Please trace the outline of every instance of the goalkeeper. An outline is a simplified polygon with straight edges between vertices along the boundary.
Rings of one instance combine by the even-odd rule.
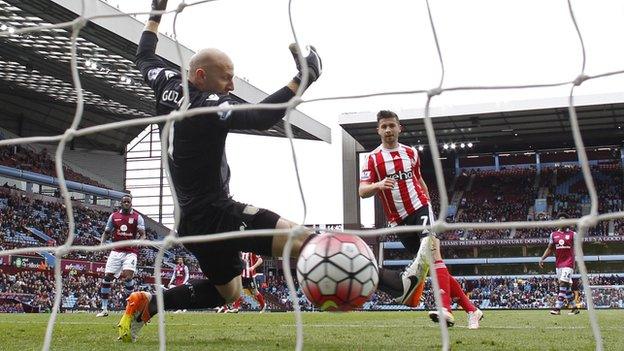
[[[167,135],[160,135],[168,140],[169,171],[181,211],[178,235],[186,236],[252,229],[288,229],[297,226],[271,211],[234,201],[229,194],[230,171],[225,153],[225,141],[230,130],[267,130],[283,119],[285,108],[267,110],[227,110],[216,113],[209,113],[176,121]],[[231,240],[207,243],[185,244],[186,248],[193,253],[207,279],[196,280],[164,291],[164,305],[167,310],[212,308],[233,302],[240,296],[242,290],[240,250],[268,256],[280,256],[287,239],[284,235],[258,237],[252,236]],[[228,93],[234,90],[234,65],[226,54],[216,49],[204,49],[193,55],[188,66],[189,108],[214,107],[229,107],[240,103]],[[136,63],[148,85],[155,91],[157,115],[165,115],[179,108],[183,101],[183,82],[179,71],[169,66],[155,54],[160,16],[152,15],[146,25],[137,50]],[[125,313],[118,325],[119,338],[126,342],[135,341],[140,330],[157,312],[156,299],[147,292],[136,292],[129,297]],[[322,72],[321,60],[314,47],[304,59],[308,77],[303,76],[304,67],[300,67],[297,52],[291,45],[299,73],[282,88],[265,98],[262,103],[272,104],[289,102],[303,82],[307,82],[305,88],[318,79]],[[300,236],[294,240],[292,253],[297,256],[307,236]],[[152,0],[152,11],[166,10],[167,0]]]

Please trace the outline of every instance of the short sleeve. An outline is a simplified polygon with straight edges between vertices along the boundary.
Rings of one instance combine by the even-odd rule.
[[[140,214],[138,217],[137,228],[144,231],[145,229],[145,223],[143,218]]]
[[[108,219],[105,227],[105,231],[112,231],[114,229],[113,226],[113,214],[111,214]]]
[[[364,166],[360,174],[360,183],[373,183],[379,181],[375,168],[374,158],[373,154],[369,154],[365,159]]]

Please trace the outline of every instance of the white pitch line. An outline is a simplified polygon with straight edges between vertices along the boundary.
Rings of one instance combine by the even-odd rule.
[[[424,327],[429,328],[438,328],[438,325],[429,323],[425,324],[338,324],[304,324],[304,327],[315,328],[404,328]],[[535,330],[539,329],[554,330],[580,330],[591,329],[591,326],[575,326],[569,327],[551,326],[543,327],[521,326],[501,326],[481,325],[480,329],[522,330]],[[80,322],[58,321],[55,323],[63,325],[109,325],[114,328],[115,323],[95,322]],[[0,320],[0,324],[47,324],[47,321],[22,321]],[[173,323],[167,322],[167,326],[198,326],[205,327],[210,326],[210,322],[204,323]],[[601,330],[621,330],[621,327],[602,327]],[[280,324],[279,327],[289,328],[293,328],[295,324]],[[240,327],[251,326],[257,326],[256,322],[251,324],[236,324]],[[467,329],[467,326],[460,326],[456,325],[450,329]]]
[[[305,327],[320,328],[389,328],[387,327],[396,328],[412,328],[417,327],[438,328],[437,324],[416,325],[394,324],[386,324],[382,325],[378,324],[374,325],[340,324],[304,324]],[[557,327],[553,326],[549,327],[514,326],[480,326],[480,329],[501,329],[524,330],[535,330],[539,329],[558,330],[576,330],[591,329],[591,326]],[[621,330],[621,327],[602,327],[601,330]],[[467,329],[467,326],[456,326],[451,327],[451,329]],[[294,325],[283,324],[279,326],[292,328]]]

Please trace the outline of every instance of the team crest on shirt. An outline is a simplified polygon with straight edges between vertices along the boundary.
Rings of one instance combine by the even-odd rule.
[[[129,224],[133,224],[134,222],[134,218],[129,218],[128,222]]]

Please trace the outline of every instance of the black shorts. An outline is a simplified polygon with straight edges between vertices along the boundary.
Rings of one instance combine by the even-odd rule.
[[[208,206],[199,213],[182,214],[178,232],[180,237],[195,235],[220,233],[234,231],[242,231],[246,229],[274,229],[280,217],[272,211],[237,202],[231,199],[227,199]],[[212,242],[183,244],[197,259],[204,275],[216,285],[226,284],[241,273],[243,266],[239,252],[251,252],[265,256],[272,256],[272,244],[273,238],[269,236],[258,237],[249,235],[241,238]]]
[[[243,288],[251,290],[257,290],[257,285],[255,279],[256,278],[247,278],[243,277],[242,280],[242,284]]]
[[[420,245],[420,240],[430,233],[427,231],[413,231],[415,232],[401,233],[397,235],[400,240],[408,251],[414,255],[418,252]],[[397,225],[405,226],[412,225],[430,225],[434,220],[430,214],[429,210],[429,206],[423,206],[414,213],[408,216]]]

